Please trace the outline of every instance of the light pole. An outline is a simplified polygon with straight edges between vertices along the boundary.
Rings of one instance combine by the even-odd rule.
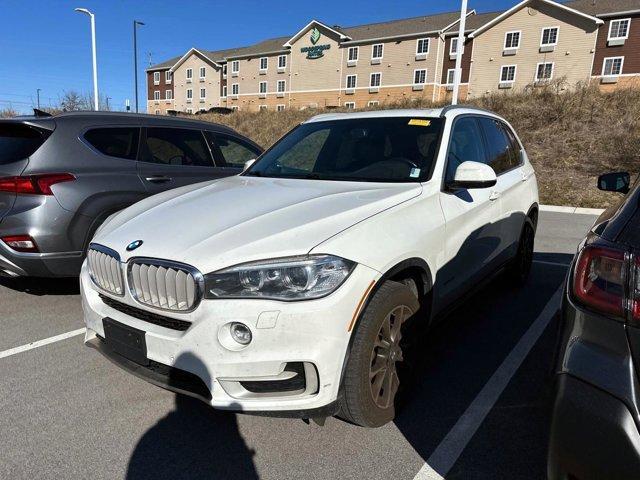
[[[96,111],[99,110],[98,84],[97,79],[97,66],[96,45],[95,22],[95,15],[86,8],[75,8],[76,12],[84,13],[90,17],[91,26],[92,42],[93,71],[94,103],[94,108]]]
[[[458,101],[460,82],[461,84],[461,63],[464,47],[464,34],[466,25],[467,9],[467,0],[462,0],[459,25],[459,28],[457,40],[457,46],[455,67],[454,74],[454,84],[451,105],[457,105]]]
[[[133,22],[133,29],[134,63],[134,71],[135,93],[135,104],[136,114],[139,110],[138,103],[138,85],[137,54],[137,26],[139,25],[143,26],[145,23],[135,20]]]
[[[41,89],[39,87],[37,90],[37,105],[38,111],[40,108],[40,93]]]

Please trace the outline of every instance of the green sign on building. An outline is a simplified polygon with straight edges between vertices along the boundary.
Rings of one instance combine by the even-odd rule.
[[[306,53],[308,59],[316,59],[320,58],[324,56],[324,51],[330,49],[330,44],[318,45],[317,44],[321,37],[321,32],[315,27],[311,30],[310,39],[312,46],[304,47],[300,48],[302,53]]]

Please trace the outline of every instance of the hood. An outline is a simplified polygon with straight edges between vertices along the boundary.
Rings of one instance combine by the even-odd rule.
[[[98,231],[93,241],[118,251],[123,261],[135,256],[159,258],[187,263],[206,273],[243,262],[308,253],[312,248],[332,236],[380,212],[419,195],[422,190],[420,183],[391,184],[359,182],[344,182],[235,176],[214,181],[176,189],[145,199],[116,215]],[[137,240],[142,240],[144,244],[133,252],[126,252],[126,246]]]

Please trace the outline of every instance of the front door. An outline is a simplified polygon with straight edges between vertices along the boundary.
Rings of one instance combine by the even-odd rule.
[[[494,188],[448,190],[444,187],[440,194],[440,202],[445,220],[445,244],[446,254],[445,263],[440,269],[434,290],[437,310],[445,307],[476,282],[492,263],[498,253],[501,241],[499,218],[501,212],[500,199]],[[487,153],[477,116],[461,116],[454,122],[449,144],[443,185],[454,179],[456,168],[465,161],[487,163]]]

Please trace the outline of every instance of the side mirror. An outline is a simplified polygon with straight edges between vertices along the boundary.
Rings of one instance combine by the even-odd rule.
[[[256,159],[250,159],[244,163],[243,172],[247,170],[255,163]]]
[[[497,182],[497,177],[495,172],[491,166],[478,162],[466,161],[458,166],[455,173],[454,180],[446,186],[450,188],[475,189],[488,188],[494,186]]]
[[[614,172],[605,174],[599,176],[598,181],[598,188],[603,191],[616,192],[625,194],[629,192],[630,188],[630,174],[627,172]]]

